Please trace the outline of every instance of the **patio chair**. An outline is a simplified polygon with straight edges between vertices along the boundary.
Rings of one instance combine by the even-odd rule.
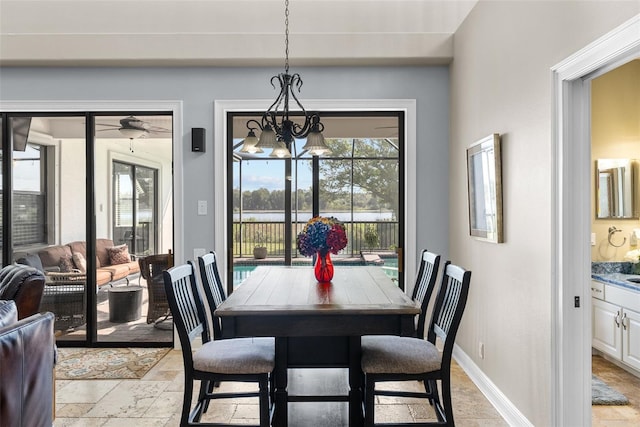
[[[180,426],[204,425],[215,426],[229,425],[220,423],[200,423],[201,417],[206,412],[209,400],[248,397],[259,397],[259,409],[260,427],[268,427],[271,423],[271,408],[269,390],[269,379],[275,367],[275,347],[262,340],[255,340],[251,338],[238,338],[222,340],[211,340],[203,302],[196,282],[193,265],[189,263],[171,268],[163,273],[166,293],[179,337],[181,346],[185,373],[183,404]],[[258,384],[259,392],[242,392],[214,393],[212,384],[220,381],[253,382]],[[194,384],[196,380],[200,381],[200,389],[195,407],[191,411],[191,406]],[[202,339],[202,346],[196,350],[192,347],[192,343],[199,335]]]
[[[148,299],[147,324],[153,323],[156,328],[163,322],[168,319],[171,315],[164,285],[163,272],[173,266],[174,262],[172,251],[170,249],[167,254],[157,254],[144,257],[138,259],[141,275],[147,283]]]
[[[402,425],[431,426],[438,425],[455,426],[451,398],[450,366],[455,337],[465,308],[469,287],[471,272],[446,262],[441,286],[437,296],[432,318],[427,333],[427,339],[393,336],[376,336],[362,342],[362,350],[361,365],[365,380],[364,402],[365,416],[365,426],[374,426],[375,395],[427,398],[435,409],[437,421],[397,424]],[[417,392],[398,390],[380,390],[375,388],[376,383],[389,381],[423,381],[426,392]],[[444,343],[442,353],[436,346],[437,337]],[[438,381],[442,389],[442,401],[438,389]]]

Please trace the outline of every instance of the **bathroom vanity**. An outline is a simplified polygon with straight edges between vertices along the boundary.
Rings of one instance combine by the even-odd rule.
[[[598,350],[635,371],[636,375],[640,375],[640,275],[620,273],[592,273],[591,289],[592,299],[592,347]]]

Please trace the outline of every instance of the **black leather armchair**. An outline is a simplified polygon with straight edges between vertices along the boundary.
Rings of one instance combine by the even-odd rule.
[[[39,313],[17,321],[18,316],[15,301],[0,301],[0,425],[4,427],[51,427],[53,423],[54,393],[54,370],[56,349],[53,329],[54,317],[52,313]]]
[[[18,316],[18,320],[28,317],[39,312],[45,284],[45,278],[43,273],[35,268],[23,265],[13,264],[3,267],[0,271],[0,300],[14,300],[17,308]]]

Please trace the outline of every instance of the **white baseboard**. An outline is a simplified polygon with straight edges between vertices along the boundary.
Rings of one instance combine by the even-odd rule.
[[[471,380],[479,389],[498,412],[510,426],[534,427],[533,425],[497,387],[458,345],[454,345],[453,357]]]

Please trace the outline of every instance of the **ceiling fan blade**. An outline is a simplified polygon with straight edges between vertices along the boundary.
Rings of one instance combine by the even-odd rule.
[[[145,130],[155,133],[171,133],[173,132],[169,129],[164,128],[156,126],[151,126]]]
[[[117,129],[121,127],[122,126],[110,124],[99,123],[94,124],[97,126],[101,126],[110,127]]]

